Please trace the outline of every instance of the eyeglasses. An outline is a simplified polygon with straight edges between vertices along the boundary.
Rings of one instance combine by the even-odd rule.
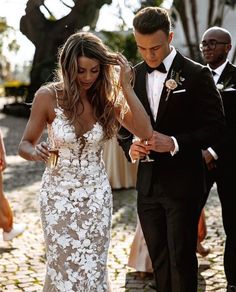
[[[210,40],[208,41],[202,41],[202,43],[200,43],[199,47],[200,51],[204,50],[202,49],[207,47],[211,50],[215,50],[216,46],[219,44],[229,44],[225,42],[220,42],[216,40]]]

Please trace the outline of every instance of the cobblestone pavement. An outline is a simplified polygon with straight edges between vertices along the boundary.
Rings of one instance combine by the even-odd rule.
[[[21,138],[26,122],[25,118],[17,118],[5,115],[0,112],[0,125],[4,134],[7,153],[8,167],[4,173],[4,182],[5,192],[10,201],[12,207],[14,211],[15,222],[24,222],[27,226],[26,231],[19,237],[10,242],[3,242],[0,233],[0,291],[7,291],[11,292],[22,291],[42,291],[42,287],[45,271],[45,253],[39,213],[39,208],[37,195],[44,166],[40,163],[28,162],[20,158],[17,154],[17,147]],[[112,235],[108,262],[110,277],[114,292],[121,292],[125,291],[133,292],[146,291],[148,292],[155,291],[147,286],[153,279],[141,280],[135,271],[126,266],[130,247],[134,234],[136,223],[136,193],[134,189],[126,190],[114,191],[114,205]],[[210,291],[221,291],[225,292],[225,287],[226,283],[222,264],[223,260],[222,256],[224,245],[224,232],[222,227],[221,212],[218,198],[215,189],[213,189],[206,207],[206,215],[208,230],[206,242],[212,250],[208,257],[204,259],[199,257],[199,292]],[[0,97],[0,108],[3,106],[4,99]]]

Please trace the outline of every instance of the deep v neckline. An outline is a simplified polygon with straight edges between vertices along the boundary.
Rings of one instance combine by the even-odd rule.
[[[93,131],[96,126],[99,125],[99,122],[97,121],[92,124],[91,128],[84,132],[82,135],[78,136],[76,135],[75,126],[71,124],[70,124],[68,119],[64,113],[64,111],[58,104],[56,108],[55,107],[55,112],[56,116],[51,124],[52,125],[57,117],[58,117],[58,113],[57,110],[59,110],[61,115],[62,115],[64,120],[66,120],[66,121],[73,129],[73,130],[76,140],[82,139],[83,138]]]
[[[56,88],[54,88],[56,96],[56,103],[57,105],[55,109],[54,109],[56,116],[55,118],[57,117],[57,110],[59,110],[63,116],[64,118],[73,129],[73,130],[76,140],[78,140],[86,136],[91,132],[92,132],[94,128],[95,128],[98,123],[99,126],[99,122],[97,121],[93,123],[91,128],[83,133],[82,135],[78,136],[77,137],[75,126],[69,123],[69,120],[65,114],[63,109],[59,104],[58,100],[58,96]],[[52,125],[55,119],[51,122],[51,126]]]
[[[74,129],[75,135],[77,139],[80,139],[86,136],[91,132],[92,132],[98,123],[98,121],[97,121],[95,122],[94,122],[91,128],[91,129],[88,130],[83,133],[82,135],[78,136],[77,136],[75,131],[75,127],[72,125]]]

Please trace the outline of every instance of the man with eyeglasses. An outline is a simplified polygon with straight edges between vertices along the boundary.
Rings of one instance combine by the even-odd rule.
[[[224,257],[224,266],[226,277],[228,283],[227,288],[227,292],[236,292],[236,235],[235,212],[235,207],[234,203],[235,197],[235,187],[236,173],[235,169],[236,161],[236,80],[236,67],[229,62],[228,58],[228,54],[232,46],[230,33],[225,29],[218,27],[212,27],[204,32],[200,46],[204,59],[207,65],[212,72],[215,83],[221,94],[225,113],[227,128],[227,133],[223,139],[219,139],[219,142],[207,149],[202,151],[208,170],[206,174],[207,182],[207,191],[202,206],[206,203],[209,193],[214,183],[217,183],[217,189],[222,208],[222,214],[223,222],[226,238]]]

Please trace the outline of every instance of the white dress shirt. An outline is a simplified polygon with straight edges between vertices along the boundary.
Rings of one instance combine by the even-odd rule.
[[[165,73],[155,70],[151,73],[148,73],[146,79],[146,86],[148,99],[150,107],[154,120],[156,121],[157,114],[161,95],[163,88],[165,79],[166,79],[169,70],[176,55],[176,51],[174,47],[171,46],[171,51],[169,55],[163,60],[163,65],[164,63],[167,72]]]
[[[162,61],[165,66],[167,72],[165,73],[155,70],[151,73],[147,73],[146,78],[146,87],[148,99],[150,107],[154,120],[156,121],[157,114],[160,101],[161,95],[168,72],[176,55],[176,50],[172,45],[171,47],[171,51],[169,55]],[[175,137],[171,136],[175,146],[174,150],[170,152],[172,156],[176,154],[179,150],[179,147],[177,141]],[[133,160],[130,154],[130,150],[129,149],[129,154],[133,163],[137,160]]]
[[[154,120],[155,121],[156,121],[161,95],[168,72],[177,53],[174,47],[172,45],[171,47],[171,51],[170,53],[162,62],[165,66],[167,72],[165,73],[155,70],[151,73],[148,73],[146,78],[146,82],[147,94],[150,107]],[[178,152],[179,148],[177,141],[175,137],[171,136],[175,146],[174,151],[170,151],[172,156],[174,155]]]
[[[208,63],[207,66],[210,70],[215,72],[214,76],[213,74],[213,79],[216,85],[225,67],[229,61],[228,62],[228,58],[224,63],[217,68],[216,69],[212,69],[209,65]]]

